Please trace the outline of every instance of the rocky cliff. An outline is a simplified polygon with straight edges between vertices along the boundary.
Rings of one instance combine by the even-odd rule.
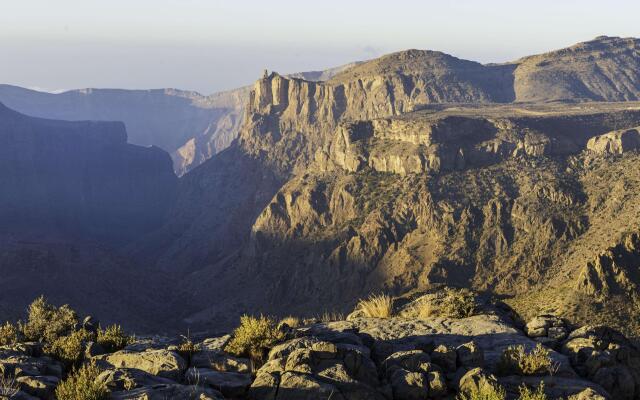
[[[177,180],[171,169],[171,160],[165,152],[155,147],[146,148],[129,144],[123,123],[91,122],[69,122],[34,118],[22,115],[0,104],[0,182],[5,189],[0,195],[0,217],[3,232],[49,230],[94,235],[98,237],[121,242],[134,238],[160,226],[175,200]]]

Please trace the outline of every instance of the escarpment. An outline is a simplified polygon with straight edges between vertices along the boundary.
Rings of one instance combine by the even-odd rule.
[[[0,194],[0,218],[3,232],[17,232],[41,229],[68,231],[77,234],[86,234],[122,243],[159,227],[173,205],[176,195],[177,179],[172,170],[169,155],[157,148],[146,148],[129,144],[123,123],[91,122],[71,122],[39,119],[25,116],[0,105],[0,180],[4,189]]]

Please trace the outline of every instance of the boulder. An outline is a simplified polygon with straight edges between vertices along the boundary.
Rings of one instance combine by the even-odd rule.
[[[168,350],[149,350],[141,352],[134,352],[123,350],[114,353],[93,357],[96,362],[106,368],[132,368],[141,370],[157,376],[163,377],[177,381],[181,379],[186,366],[185,360],[176,353]]]
[[[399,368],[414,372],[427,372],[432,369],[433,369],[429,355],[420,350],[413,350],[409,351],[397,352],[385,359],[381,366],[382,372],[388,377],[392,376],[395,370]]]
[[[428,398],[429,392],[429,381],[423,372],[412,372],[398,367],[393,373],[390,380],[391,386],[392,386],[394,399],[413,400],[423,400]]]
[[[295,372],[285,372],[281,377],[277,395],[277,400],[346,400],[335,386],[331,384],[323,382],[312,376],[307,374],[302,374]]]
[[[442,344],[436,347],[431,354],[431,358],[433,362],[441,367],[448,372],[455,372],[457,368],[457,353],[454,347]]]
[[[200,386],[205,386],[213,388],[221,392],[226,397],[236,398],[244,396],[252,383],[251,375],[234,372],[222,372],[204,368],[198,368],[192,367],[187,370],[185,374],[185,379],[188,383]]]
[[[55,388],[59,382],[59,378],[52,376],[22,376],[15,379],[20,386],[21,390],[31,395],[44,399],[53,399],[54,397]]]
[[[484,354],[483,350],[479,347],[472,341],[461,345],[456,348],[457,359],[460,366],[471,369],[484,366]]]
[[[475,368],[465,373],[459,381],[457,386],[459,392],[468,395],[472,393],[480,391],[484,385],[490,385],[497,388],[499,385],[496,377],[480,368]]]
[[[175,382],[170,379],[154,375],[139,369],[127,368],[123,368],[119,369],[111,369],[104,371],[98,376],[96,380],[106,385],[107,388],[111,391],[116,391],[129,390],[140,387],[167,384],[174,384]]]

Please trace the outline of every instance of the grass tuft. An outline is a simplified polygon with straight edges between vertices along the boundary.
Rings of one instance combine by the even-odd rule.
[[[2,325],[0,327],[0,346],[10,345],[14,344],[18,342],[20,337],[20,332],[17,326],[7,321]]]
[[[391,318],[393,311],[393,301],[391,297],[385,294],[381,294],[377,295],[371,295],[366,299],[360,300],[356,308],[358,310],[362,312],[364,316],[371,318]]]

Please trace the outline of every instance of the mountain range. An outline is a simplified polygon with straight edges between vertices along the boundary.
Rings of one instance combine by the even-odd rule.
[[[403,296],[443,286],[468,287],[500,296],[521,315],[530,316],[545,312],[559,313],[577,322],[600,321],[637,336],[638,287],[640,176],[638,169],[640,134],[640,39],[600,37],[571,47],[502,64],[481,64],[434,51],[408,50],[323,72],[284,76],[269,72],[252,86],[209,96],[175,90],[129,91],[89,89],[52,95],[6,86],[0,87],[0,136],[5,165],[0,176],[13,190],[0,200],[20,211],[0,214],[0,222],[20,225],[22,231],[11,230],[0,254],[1,266],[16,277],[29,273],[29,292],[39,291],[83,310],[100,304],[116,290],[123,305],[116,310],[98,308],[106,320],[120,320],[139,330],[193,328],[219,331],[232,325],[241,313],[304,314],[351,310],[358,298],[377,291]],[[25,308],[25,296],[16,297],[12,279],[0,282],[0,306],[9,312]],[[69,120],[119,120],[123,123],[59,122],[23,116],[5,107],[36,117]],[[65,229],[43,233],[41,221],[64,221]],[[78,296],[74,291],[80,282],[92,296]],[[55,270],[61,278],[53,284],[43,277]]]

